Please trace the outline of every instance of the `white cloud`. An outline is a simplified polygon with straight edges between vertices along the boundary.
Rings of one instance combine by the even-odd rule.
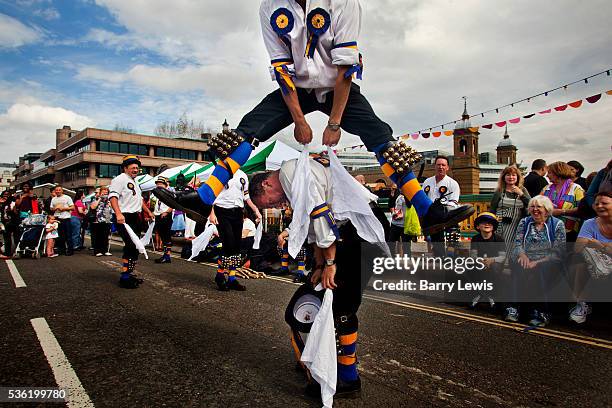
[[[61,17],[59,11],[53,7],[49,7],[49,8],[36,9],[33,13],[35,15],[43,18],[44,19],[49,21],[58,19]]]
[[[16,19],[4,14],[0,14],[0,48],[17,48],[27,44],[33,43],[39,41],[42,37],[40,31],[25,25]]]
[[[0,129],[2,129],[2,136],[0,140],[0,161],[11,161],[16,160],[16,156],[28,152],[43,152],[55,146],[55,130],[67,124],[76,129],[94,126],[95,122],[89,118],[64,108],[39,105],[31,105],[20,103],[16,103],[5,112],[0,115]]]

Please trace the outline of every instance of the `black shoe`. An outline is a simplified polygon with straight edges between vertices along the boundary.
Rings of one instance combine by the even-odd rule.
[[[227,283],[227,287],[232,290],[241,291],[246,291],[246,287],[244,285],[240,284],[238,280],[236,279],[237,280],[229,281]]]
[[[356,398],[360,396],[361,388],[361,381],[359,376],[355,381],[346,382],[340,379],[337,380],[335,398],[346,398],[350,399],[352,398]]]
[[[289,271],[288,269],[280,268],[279,269],[273,270],[272,271],[267,273],[267,275],[274,276],[282,276],[289,275]]]
[[[211,213],[212,206],[205,204],[201,199],[196,190],[190,190],[173,192],[164,188],[159,187],[153,190],[154,195],[165,204],[174,209],[182,211],[195,221],[206,224],[208,215]]]
[[[304,391],[305,396],[312,398],[316,400],[321,401],[321,389],[319,383],[318,383],[313,379],[311,379],[308,383]]]
[[[163,256],[155,260],[155,264],[156,263],[160,264],[171,263],[171,258],[169,257]]]
[[[475,211],[471,205],[463,205],[453,209],[449,209],[440,199],[436,199],[430,207],[426,215],[421,220],[422,231],[423,235],[431,235],[439,232],[450,226],[455,226],[460,222],[471,216]]]
[[[217,285],[217,289],[220,291],[228,291],[230,290],[224,277],[216,276],[215,277],[215,282]]]
[[[134,289],[138,288],[140,283],[139,283],[138,279],[137,279],[132,276],[128,278],[119,280],[119,285],[121,288],[130,289]]]
[[[74,254],[74,252],[72,251],[67,251],[65,254],[65,256],[73,256]]]

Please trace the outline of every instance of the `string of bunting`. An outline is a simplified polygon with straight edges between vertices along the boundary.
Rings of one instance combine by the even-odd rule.
[[[588,84],[589,79],[602,75],[610,76],[612,69],[608,69],[592,75],[557,87],[501,106],[471,115],[470,118],[481,116],[483,119],[486,114],[494,112],[498,114],[501,109],[509,107],[514,107],[514,105],[524,102],[529,102],[533,99],[540,96],[548,96],[552,93],[561,89],[567,90],[569,86],[579,83]],[[430,127],[414,132],[410,132],[397,137],[395,139],[406,139],[410,138],[414,139],[423,138],[446,136],[453,136],[453,130],[443,130],[445,126],[456,124],[459,120],[455,120],[446,123]],[[492,129],[494,125],[502,127],[509,123],[514,124],[520,123],[521,119],[528,119],[533,117],[537,114],[544,115],[555,111],[559,112],[564,111],[569,107],[578,108],[582,105],[583,100],[578,100],[570,103],[527,115],[521,116],[511,119],[482,125],[482,128],[488,129]],[[604,92],[584,99],[589,103],[595,103],[599,101]],[[339,150],[353,149],[364,146],[364,144],[357,144],[359,145],[349,146]],[[480,127],[474,127],[469,129],[476,132]],[[612,89],[604,93],[612,96]],[[441,131],[432,131],[440,127]],[[462,130],[458,129],[459,133]]]

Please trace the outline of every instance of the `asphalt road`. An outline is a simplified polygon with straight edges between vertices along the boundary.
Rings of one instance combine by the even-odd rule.
[[[95,407],[315,407],[319,404],[303,396],[304,378],[295,369],[287,328],[283,320],[284,307],[297,286],[282,278],[246,280],[247,292],[218,292],[213,284],[214,269],[177,259],[169,266],[141,260],[137,269],[146,281],[137,291],[117,287],[119,257],[93,257],[85,252],[69,257],[14,262],[27,287],[16,287],[6,262],[0,262],[0,359],[0,386],[41,387],[58,386],[30,319],[44,318]],[[364,383],[361,399],[335,401],[335,407],[607,407],[612,406],[612,332],[588,326],[579,330],[563,324],[546,330],[524,331],[525,326],[505,324],[492,315],[471,312],[465,308],[368,293],[360,310],[359,369]],[[45,404],[0,404],[4,406],[49,406]]]

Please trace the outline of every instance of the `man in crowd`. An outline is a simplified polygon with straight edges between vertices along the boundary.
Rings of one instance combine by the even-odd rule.
[[[533,161],[531,168],[531,172],[525,177],[524,182],[524,186],[528,191],[530,196],[534,197],[538,195],[542,192],[543,188],[549,184],[547,179],[544,177],[547,172],[547,165],[545,160],[541,159],[537,159]]]
[[[459,185],[454,179],[447,175],[450,168],[447,156],[437,156],[434,161],[435,167],[435,175],[430,177],[425,180],[422,187],[424,191],[432,201],[436,200],[446,206],[451,210],[459,206],[460,189]],[[433,244],[434,255],[443,255],[445,251],[443,243],[445,239],[444,235],[446,231],[443,230],[429,235]],[[448,227],[452,227],[452,229],[457,230],[456,224]],[[447,232],[451,232],[449,228]]]
[[[241,264],[241,257],[240,253],[243,221],[243,215],[245,202],[252,209],[256,217],[256,222],[261,222],[261,215],[258,209],[251,200],[249,194],[249,183],[247,175],[243,171],[238,169],[232,178],[221,192],[215,201],[214,208],[209,217],[210,222],[216,225],[222,242],[222,248],[223,254],[219,261],[215,281],[220,291],[234,290],[243,291],[247,288],[239,282],[236,276],[236,270]],[[226,280],[225,274],[229,275]]]
[[[38,205],[38,199],[34,193],[29,182],[24,182],[21,187],[22,192],[18,195],[16,199],[15,205],[21,220],[27,217],[28,213],[36,214],[40,214],[40,209]]]
[[[159,234],[163,248],[163,254],[161,258],[155,260],[156,263],[171,263],[171,257],[172,239],[171,241],[172,233],[172,226],[173,218],[172,220],[173,209],[169,207],[160,200],[157,200],[153,213],[155,220],[155,231]],[[167,188],[170,186],[167,178],[163,176],[157,176],[155,183],[157,187],[163,188]]]
[[[333,146],[338,144],[342,129],[359,136],[369,151],[375,152],[383,171],[399,188],[418,213],[425,233],[435,233],[470,216],[475,210],[470,206],[461,206],[451,209],[437,202],[433,203],[422,190],[411,167],[421,158],[412,148],[394,139],[391,127],[377,116],[357,85],[352,82],[353,74],[360,78],[363,66],[357,43],[361,26],[361,6],[358,0],[311,2],[304,0],[263,0],[260,7],[260,19],[265,45],[270,56],[272,77],[278,82],[280,88],[266,96],[253,110],[243,117],[236,130],[217,135],[211,139],[210,145],[220,159],[208,180],[196,191],[171,192],[158,188],[154,193],[171,207],[185,211],[195,220],[205,222],[217,196],[238,168],[245,163],[254,147],[261,141],[265,141],[292,123],[295,123],[294,136],[300,144],[309,144],[313,138],[313,132],[305,117],[309,112],[318,111],[328,114],[329,120],[322,137],[323,145]]]
[[[51,201],[50,206],[51,211],[53,211],[56,218],[59,222],[59,237],[57,240],[57,245],[59,248],[59,253],[68,256],[73,255],[74,247],[72,238],[73,234],[71,220],[71,213],[74,209],[74,203],[70,196],[64,194],[63,189],[61,185],[56,185],[54,189],[54,196]]]
[[[139,173],[141,164],[137,156],[133,155],[124,156],[122,163],[123,173],[115,177],[111,182],[109,195],[110,203],[116,218],[117,229],[124,243],[122,271],[120,277],[119,284],[120,288],[133,289],[137,288],[144,280],[133,275],[139,254],[139,252],[132,240],[126,228],[126,225],[130,227],[138,237],[141,232],[139,218],[140,212],[144,211],[147,217],[152,219],[152,214],[148,208],[143,202],[141,190],[138,184],[135,180]]]
[[[8,257],[13,256],[13,250],[17,245],[20,239],[19,226],[20,220],[15,208],[15,196],[9,191],[5,189],[0,196],[0,220],[4,226],[3,236],[4,244],[4,255]]]

